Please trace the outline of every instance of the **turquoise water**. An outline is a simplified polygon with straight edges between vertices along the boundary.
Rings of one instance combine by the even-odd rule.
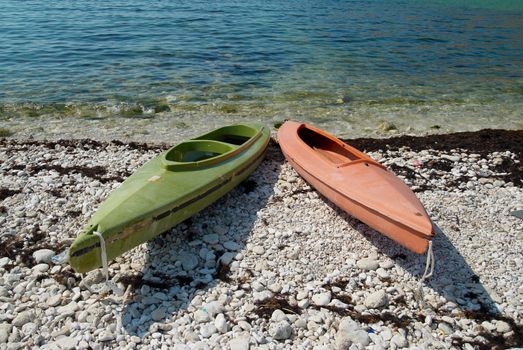
[[[281,120],[287,118],[306,119],[347,133],[356,126],[370,130],[388,122],[395,129],[433,129],[455,125],[457,129],[478,126],[523,127],[523,1],[435,1],[430,4],[412,0],[366,1],[178,1],[117,0],[113,1],[23,1],[1,0],[3,14],[0,26],[0,120],[12,127],[21,118],[55,117],[94,120],[117,118],[147,118],[153,125],[156,119],[206,124],[211,116],[223,120]]]

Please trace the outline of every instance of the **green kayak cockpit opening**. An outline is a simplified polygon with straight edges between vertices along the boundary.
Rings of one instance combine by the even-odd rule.
[[[233,150],[237,147],[221,142],[206,140],[191,140],[180,144],[170,149],[165,156],[165,160],[171,162],[185,163],[190,162],[198,162],[224,154]]]
[[[258,134],[259,130],[246,125],[230,125],[217,129],[205,134],[192,139],[195,140],[211,140],[218,141],[234,145],[240,146],[242,145]]]
[[[258,129],[245,125],[233,125],[220,128],[177,145],[166,151],[163,156],[162,161],[162,166],[168,170],[178,170],[180,171],[209,166],[220,162],[230,158],[238,154],[250,146],[259,138],[263,131],[263,127]]]

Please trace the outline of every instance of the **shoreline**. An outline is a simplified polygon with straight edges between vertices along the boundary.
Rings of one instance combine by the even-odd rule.
[[[523,220],[509,216],[510,210],[523,209],[522,170],[522,130],[484,130],[473,132],[419,136],[402,136],[385,139],[359,138],[348,142],[392,169],[412,187],[444,234],[435,238],[436,271],[434,277],[423,286],[424,302],[416,297],[417,281],[423,270],[425,257],[411,253],[345,214],[315,192],[284,161],[278,146],[272,141],[265,161],[246,182],[187,222],[114,260],[110,265],[110,278],[129,292],[123,297],[99,292],[104,286],[100,270],[81,276],[34,253],[45,248],[60,254],[93,212],[96,206],[139,165],[169,146],[161,143],[151,144],[117,141],[0,139],[0,174],[2,178],[0,212],[1,230],[0,298],[7,306],[0,322],[0,349],[39,346],[65,348],[136,347],[187,344],[194,348],[218,346],[238,349],[255,348],[347,348],[351,345],[373,349],[412,346],[424,348],[503,348],[523,345],[523,280],[521,268]],[[226,256],[229,264],[218,264],[217,259]],[[371,303],[377,297],[382,305]]]

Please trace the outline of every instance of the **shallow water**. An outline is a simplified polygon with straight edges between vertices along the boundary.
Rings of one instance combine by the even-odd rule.
[[[307,120],[343,135],[372,133],[376,130],[398,132],[461,130],[488,127],[523,128],[523,3],[514,1],[476,1],[473,7],[465,1],[435,1],[429,5],[412,0],[366,1],[229,1],[217,2],[198,1],[184,2],[130,0],[77,2],[69,1],[7,1],[3,2],[3,18],[0,22],[0,122],[20,133],[28,132],[28,125],[36,125],[45,132],[49,118],[85,128],[91,125],[119,128],[127,127],[130,133],[155,133],[158,128],[205,129],[211,124],[257,120],[273,123],[288,118]]]

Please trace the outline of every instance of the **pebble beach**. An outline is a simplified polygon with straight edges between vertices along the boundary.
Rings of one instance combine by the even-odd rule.
[[[146,144],[128,141],[0,139],[0,349],[392,349],[502,349],[523,347],[523,221],[509,214],[523,208],[521,131],[485,131],[433,136],[351,140],[351,143],[391,169],[413,189],[440,230],[433,241],[436,266],[432,279],[419,283],[425,267],[425,255],[415,255],[340,210],[314,190],[287,163],[274,139],[261,166],[243,183],[214,204],[180,225],[110,262],[109,277],[123,293],[110,290],[101,269],[83,275],[77,274],[60,258],[100,203],[139,166],[171,145],[162,143]]]

